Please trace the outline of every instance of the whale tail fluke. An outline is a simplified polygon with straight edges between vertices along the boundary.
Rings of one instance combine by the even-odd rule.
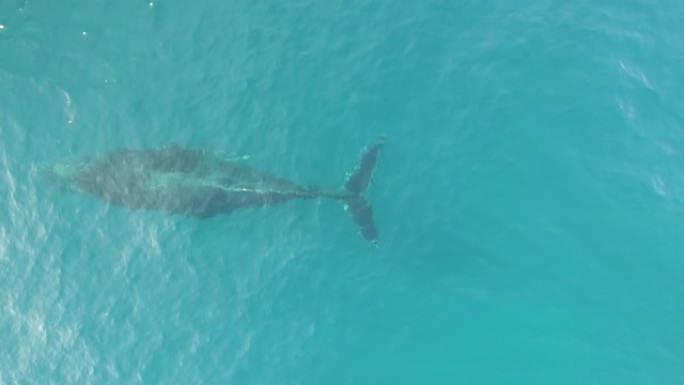
[[[348,177],[344,185],[347,194],[344,199],[347,211],[351,214],[352,218],[359,228],[362,236],[374,246],[378,245],[378,232],[373,217],[373,212],[372,208],[362,194],[366,191],[371,181],[380,150],[386,141],[386,136],[380,136],[374,144],[364,150],[361,160],[357,167]]]

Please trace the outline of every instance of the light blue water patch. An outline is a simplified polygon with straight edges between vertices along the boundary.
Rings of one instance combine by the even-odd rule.
[[[675,1],[525,2],[357,1],[234,2],[25,0],[0,3],[0,337],[0,384],[457,384],[680,384],[684,359],[682,235],[684,231],[683,107],[682,5]],[[368,194],[380,232],[380,248],[369,248],[339,201],[301,201],[204,220],[118,208],[45,182],[40,176],[40,166],[103,154],[115,148],[150,148],[172,143],[249,157],[247,164],[299,182],[339,188],[357,164],[362,148],[383,133],[389,136]]]

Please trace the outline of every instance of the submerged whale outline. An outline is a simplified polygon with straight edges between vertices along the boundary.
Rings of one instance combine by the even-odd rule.
[[[378,243],[378,232],[374,221],[372,208],[363,195],[371,182],[379,152],[387,138],[381,135],[373,144],[365,148],[356,169],[347,177],[342,189],[326,189],[315,186],[302,186],[294,182],[256,170],[241,162],[223,159],[203,149],[186,149],[172,144],[165,147],[141,150],[121,149],[111,151],[100,157],[85,158],[76,163],[58,164],[46,170],[47,176],[80,192],[92,195],[107,203],[130,209],[163,211],[203,219],[245,208],[263,207],[287,202],[296,199],[309,199],[328,198],[342,201],[365,239],[376,247]]]

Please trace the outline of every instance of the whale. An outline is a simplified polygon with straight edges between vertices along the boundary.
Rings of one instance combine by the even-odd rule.
[[[347,176],[343,184],[335,188],[325,188],[315,185],[302,185],[290,180],[250,167],[243,159],[227,159],[212,151],[202,148],[186,148],[172,143],[159,148],[136,149],[120,148],[95,157],[86,157],[70,162],[53,164],[42,171],[51,182],[57,182],[73,191],[95,197],[106,203],[128,209],[160,211],[204,220],[219,215],[226,215],[238,210],[263,207],[281,204],[294,200],[332,199],[343,203],[363,238],[373,246],[378,246],[378,231],[373,216],[373,210],[364,195],[372,180],[379,154],[387,140],[386,136],[381,136],[363,149],[359,163]]]

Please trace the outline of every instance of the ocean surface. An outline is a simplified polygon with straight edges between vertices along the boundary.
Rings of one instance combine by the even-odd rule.
[[[684,385],[684,2],[671,0],[484,1],[480,0],[285,0],[153,0],[2,0],[0,10],[0,384],[437,384]],[[247,164],[305,184],[339,187],[357,163],[362,149],[382,134],[388,137],[367,196],[373,207],[380,234],[379,248],[369,247],[339,201],[299,201],[202,220],[163,213],[127,210],[47,184],[38,170],[43,166],[121,148],[144,149],[173,143],[248,158]]]

